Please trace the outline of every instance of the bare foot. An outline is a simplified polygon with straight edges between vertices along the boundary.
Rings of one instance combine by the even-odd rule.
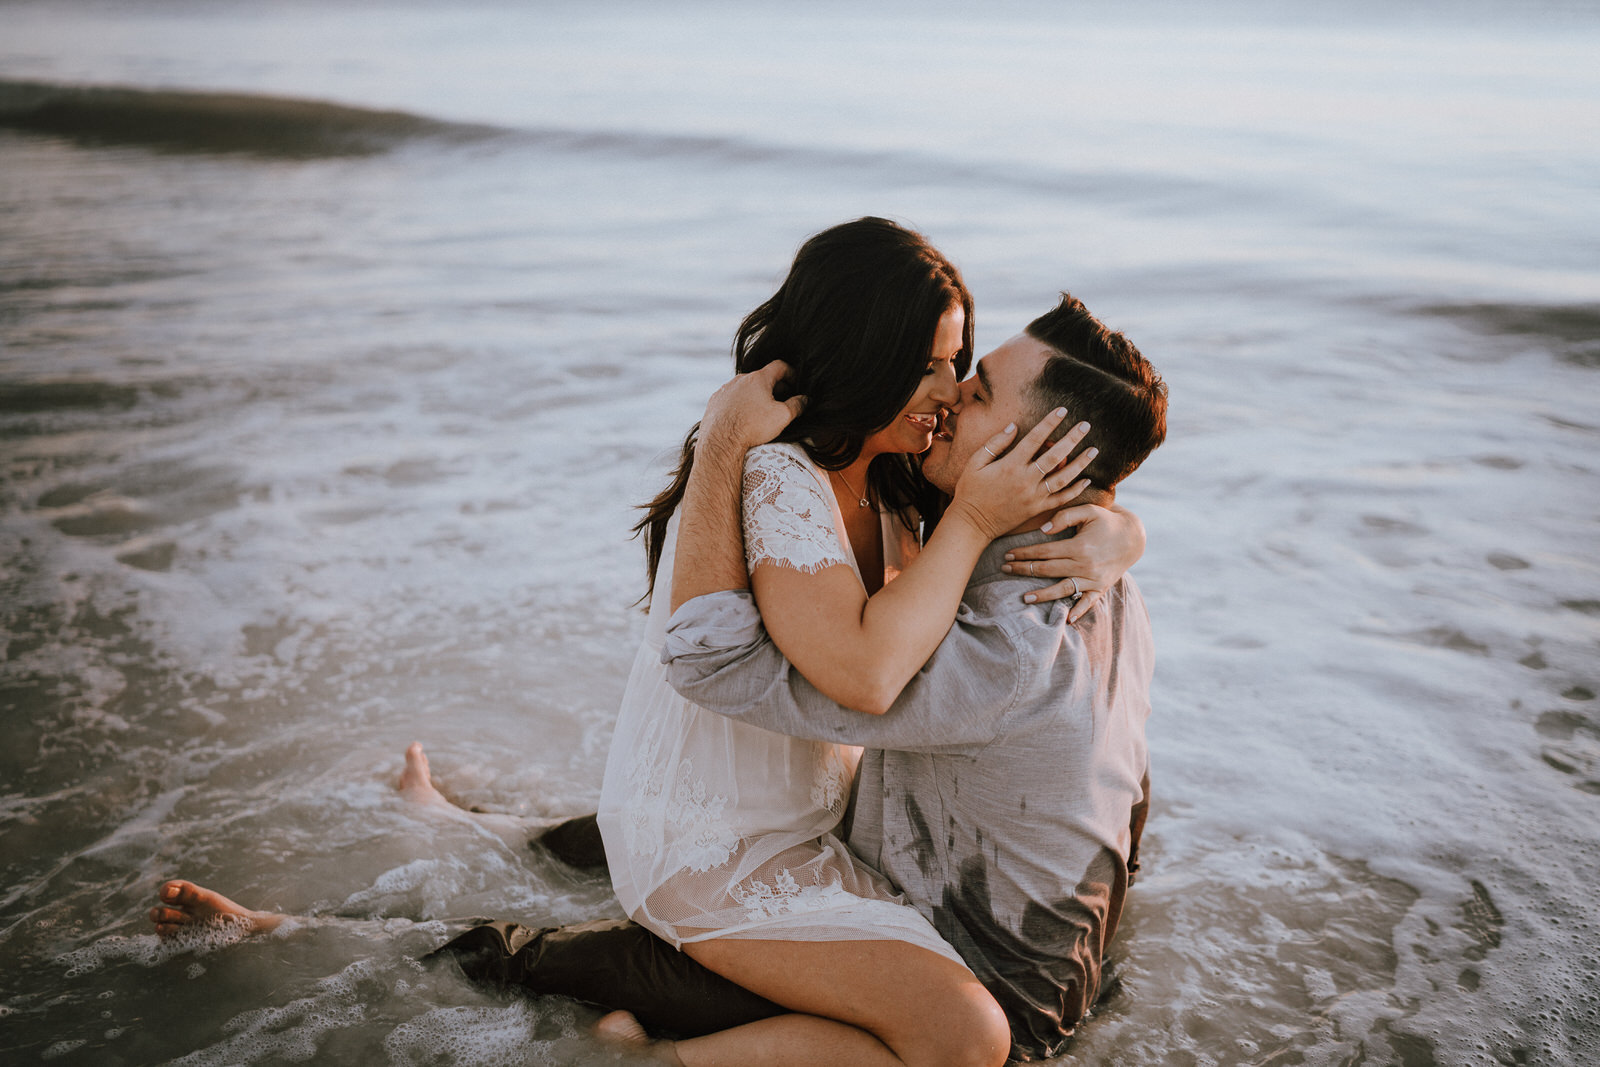
[[[616,1011],[603,1016],[595,1025],[595,1034],[603,1043],[619,1050],[636,1053],[673,1067],[684,1067],[676,1052],[675,1045],[672,1041],[652,1039],[634,1015],[625,1011]]]
[[[217,922],[241,926],[248,932],[267,932],[279,925],[287,917],[278,913],[252,911],[213,891],[184,880],[172,880],[163,884],[158,895],[163,904],[150,910],[149,915],[159,936],[168,937],[187,927]]]
[[[405,766],[398,783],[398,791],[410,801],[424,804],[454,806],[432,783],[428,759],[420,742],[413,742],[405,751]]]

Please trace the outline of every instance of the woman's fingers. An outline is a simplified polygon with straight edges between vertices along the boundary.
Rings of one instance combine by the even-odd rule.
[[[1016,431],[1016,423],[1009,423],[1004,429],[990,438],[969,460],[969,469],[978,469],[998,461],[1010,445]]]
[[[1097,517],[1096,512],[1101,510],[1098,505],[1082,504],[1060,510],[1040,528],[1047,533],[1082,524]],[[1027,546],[1031,548],[1039,546]]]
[[[1018,457],[1028,462],[1034,462],[1042,472],[1049,472],[1054,464],[1046,464],[1038,454],[1045,445],[1050,435],[1066,416],[1067,410],[1063,407],[1058,407],[1043,417],[1020,441],[1017,448]]]
[[[1007,552],[1007,560],[1074,559],[1087,561],[1089,557],[1080,552],[1077,538],[1065,540],[1051,540],[1032,545],[1020,546]],[[1060,509],[1040,528],[1041,532],[1050,533],[1082,525],[1098,519],[1107,514],[1106,509],[1094,504],[1078,504]],[[1080,479],[1078,492],[1087,487],[1087,479]]]
[[[1081,420],[1068,430],[1042,455],[1037,457],[1039,463],[1046,469],[1052,469],[1060,465],[1073,451],[1089,432],[1090,424]]]
[[[1034,603],[1049,602],[1064,599],[1069,599],[1075,596],[1072,581],[1064,580],[1038,590],[1032,590],[1023,596],[1023,600],[1028,603]]]
[[[1061,484],[1062,480],[1069,482],[1078,476],[1093,460],[1098,454],[1098,448],[1087,448],[1073,457],[1073,452],[1089,431],[1089,423],[1079,422],[1035,461],[1037,467],[1050,473],[1051,484]]]
[[[1104,584],[1083,575],[1084,565],[1080,560],[1069,557],[1055,558],[1038,558],[1027,560],[1015,560],[1001,565],[1005,573],[1030,577],[1060,579],[1068,582],[1068,595],[1072,594],[1069,579],[1076,579],[1080,592],[1105,588]]]
[[[1087,489],[1091,484],[1089,479],[1082,478],[1063,487],[1053,492],[1050,497],[1049,502],[1052,506],[1059,506],[1073,500]]]
[[[1067,619],[1069,624],[1075,623],[1091,610],[1104,595],[1104,591],[1097,590],[1084,593],[1077,601],[1069,611]]]

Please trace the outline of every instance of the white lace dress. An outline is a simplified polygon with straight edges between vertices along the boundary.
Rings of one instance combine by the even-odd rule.
[[[722,717],[680,698],[668,683],[659,658],[668,616],[677,519],[669,526],[646,632],[624,695],[602,787],[599,818],[616,895],[631,917],[674,945],[720,937],[783,940],[899,940],[917,944],[960,963],[960,956],[880,875],[857,860],[835,834],[846,807],[860,748],[799,740]],[[849,564],[859,577],[829,481],[797,445],[769,445],[750,451],[745,467],[742,504],[748,567],[764,561],[812,573],[832,565]],[[891,562],[901,546],[885,545]]]

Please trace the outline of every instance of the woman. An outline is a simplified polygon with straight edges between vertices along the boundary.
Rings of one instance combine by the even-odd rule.
[[[675,1045],[671,1051],[685,1064],[728,1062],[1002,1063],[1011,1043],[1004,1016],[955,951],[871,869],[860,863],[834,834],[845,808],[859,750],[776,735],[699,709],[671,691],[659,661],[670,598],[655,594],[644,641],[624,696],[601,795],[600,822],[617,896],[631,917],[717,972],[798,1012]],[[940,523],[918,551],[919,512],[935,505],[911,458],[926,449],[971,362],[971,299],[954,267],[918,235],[881,219],[866,218],[825,231],[805,243],[782,287],[742,323],[735,342],[736,368],[747,373],[782,359],[806,408],[773,445],[752,450],[746,464],[743,516],[751,586],[774,641],[815,686],[847,707],[874,705],[887,676],[902,686],[933,651],[951,624],[967,577],[989,537],[1076,495],[1078,465],[1053,473],[1082,434],[1071,434],[1039,460],[1062,489],[1052,494],[1028,462],[975,464],[958,485],[952,513],[984,516],[984,536],[959,518]],[[646,535],[653,594],[670,587],[676,510],[694,457],[692,431],[677,476],[640,524]],[[776,968],[784,981],[763,987]]]

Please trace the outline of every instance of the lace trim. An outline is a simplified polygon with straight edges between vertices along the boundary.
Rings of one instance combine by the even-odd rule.
[[[792,446],[760,446],[747,454],[742,489],[742,508],[747,567],[752,571],[764,561],[813,575],[828,566],[850,563],[839,542],[830,499],[805,461],[791,450]]]
[[[771,883],[752,878],[730,889],[730,895],[745,909],[749,919],[765,919],[790,914],[825,910],[853,897],[837,883],[801,886],[787,868],[783,869]]]
[[[854,774],[854,769],[841,752],[840,746],[832,744],[823,744],[818,746],[815,774],[810,796],[813,805],[821,809],[828,810],[842,816],[846,797]]]

